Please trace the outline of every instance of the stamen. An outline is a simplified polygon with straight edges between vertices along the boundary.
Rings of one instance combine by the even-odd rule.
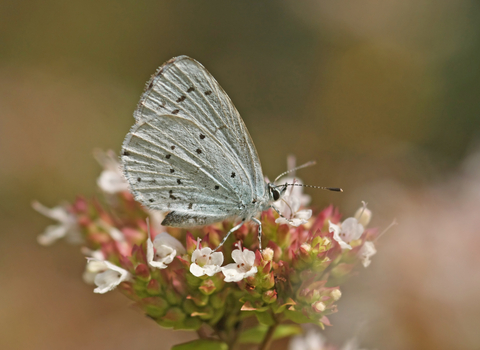
[[[391,228],[396,225],[398,225],[397,221],[396,220],[395,218],[392,223],[382,232],[376,237],[374,241],[376,241],[382,236]]]
[[[366,208],[368,203],[364,201],[361,201],[363,205],[362,211],[361,212],[359,216],[359,220],[361,219]]]

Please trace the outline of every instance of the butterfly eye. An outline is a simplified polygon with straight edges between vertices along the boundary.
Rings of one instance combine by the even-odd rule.
[[[273,198],[276,202],[280,197],[280,192],[275,188],[271,188]]]

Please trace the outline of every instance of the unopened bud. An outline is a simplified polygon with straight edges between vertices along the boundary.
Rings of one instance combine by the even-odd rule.
[[[147,293],[151,295],[156,295],[160,294],[161,289],[159,284],[157,280],[155,279],[151,279],[148,284],[147,287]]]
[[[268,304],[275,302],[277,299],[277,292],[274,290],[267,290],[267,291],[263,293],[262,298],[263,301]]]
[[[140,263],[140,264],[137,265],[135,269],[135,275],[141,279],[145,280],[149,278],[150,278],[150,272],[148,268],[145,264]]]
[[[315,312],[320,313],[326,310],[326,306],[323,302],[319,301],[312,303],[312,308]]]
[[[372,212],[367,208],[365,203],[364,202],[364,206],[358,209],[354,216],[363,227],[366,227],[369,223],[371,219],[372,215]]]
[[[214,283],[211,279],[208,279],[204,280],[199,288],[200,292],[205,295],[209,295],[211,294],[217,289]]]
[[[338,301],[342,295],[341,291],[339,289],[335,289],[330,293],[332,294],[330,294],[334,301]]]
[[[307,243],[303,243],[300,247],[300,251],[302,254],[303,255],[308,255],[308,254],[311,250],[312,249],[311,245]]]
[[[263,250],[262,255],[263,259],[269,261],[273,260],[274,252],[271,248],[267,247],[267,248]]]

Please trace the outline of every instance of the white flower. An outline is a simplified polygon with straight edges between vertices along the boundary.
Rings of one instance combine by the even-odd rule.
[[[329,221],[329,232],[333,233],[333,239],[337,241],[340,245],[342,249],[352,249],[349,243],[360,238],[364,231],[364,227],[359,223],[357,219],[352,217],[346,219],[340,226],[334,224]]]
[[[65,206],[58,206],[50,209],[35,201],[31,204],[33,208],[40,213],[54,220],[58,221],[58,224],[48,226],[43,233],[44,234],[39,235],[37,239],[39,244],[44,245],[49,245],[61,238],[66,238],[71,243],[81,243],[82,239],[80,231],[75,217],[72,213],[68,212]]]
[[[241,251],[240,249],[236,249],[232,251],[232,257],[235,263],[229,264],[221,268],[222,271],[225,276],[224,282],[236,282],[240,281],[245,278],[255,275],[257,272],[257,268],[254,264],[255,260],[255,253],[247,249]]]
[[[280,210],[285,217],[281,217],[277,218],[275,222],[278,224],[287,224],[296,227],[307,223],[310,218],[312,214],[312,210],[308,209],[302,210],[297,210],[301,207],[301,202],[299,198],[294,196],[284,196],[283,200],[285,201],[284,206],[285,207],[289,208],[287,212],[285,209],[284,211]],[[291,214],[284,215],[288,212]],[[290,219],[285,218],[290,216]]]
[[[289,204],[291,206],[290,201],[294,201],[299,203],[299,206],[305,207],[309,204],[311,200],[311,196],[307,195],[303,193],[304,187],[300,186],[290,186],[282,198],[277,201],[273,203],[278,210],[285,216],[290,216],[292,213],[290,209]],[[291,184],[295,183],[298,184],[302,184],[302,182],[299,178],[287,177],[281,181],[282,184],[287,183]]]
[[[121,166],[117,159],[117,157],[114,152],[110,150],[106,152],[97,150],[93,153],[98,162],[102,165],[104,169],[97,180],[97,184],[101,190],[107,193],[112,194],[128,190],[129,188],[128,184],[121,169]]]
[[[148,264],[152,267],[161,269],[165,269],[169,263],[171,263],[177,255],[185,253],[185,249],[182,245],[178,240],[167,233],[163,232],[156,236],[152,244],[150,236],[147,240],[147,258]]]
[[[289,344],[289,350],[325,350],[327,347],[326,340],[320,331],[312,328],[307,330],[304,334],[293,337]]]
[[[362,263],[365,268],[369,266],[371,262],[370,258],[377,253],[373,242],[369,241],[365,241],[364,244],[360,249],[358,253],[362,262]]]
[[[363,350],[359,348],[359,343],[356,337],[354,337],[346,342],[342,347],[340,350]],[[367,349],[362,349],[365,350]]]
[[[223,254],[220,252],[212,252],[211,248],[207,247],[199,249],[200,247],[200,238],[197,242],[197,247],[192,254],[191,259],[190,271],[194,276],[199,277],[205,275],[212,276],[217,273],[221,271],[221,266],[224,260]]]
[[[123,242],[125,241],[125,237],[123,233],[121,231],[114,227],[109,227],[107,230],[112,239],[117,242]]]
[[[94,280],[97,274],[101,272],[105,269],[105,264],[103,264],[103,260],[105,260],[105,256],[101,250],[92,251],[86,247],[82,247],[81,250],[84,254],[94,259],[88,259],[86,267],[82,277],[85,283],[92,285],[94,284]]]
[[[101,261],[94,259],[89,259],[88,264],[94,263],[91,268],[98,271],[104,271],[99,273],[94,277],[94,282],[97,287],[94,290],[95,293],[103,294],[116,288],[122,282],[130,280],[131,276],[129,272],[124,269],[117,266],[107,261]]]

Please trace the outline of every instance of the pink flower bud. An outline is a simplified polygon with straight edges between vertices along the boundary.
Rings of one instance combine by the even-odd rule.
[[[140,263],[142,264],[138,264],[135,269],[135,275],[140,278],[143,279],[147,279],[150,277],[150,273],[148,267],[144,264]]]
[[[156,295],[160,294],[161,290],[161,288],[157,280],[153,279],[151,279],[148,284],[147,287],[147,293],[151,295]]]
[[[214,283],[211,279],[208,279],[204,280],[199,288],[200,291],[205,295],[209,295],[213,293],[217,288]]]
[[[277,292],[274,290],[269,290],[265,292],[264,292],[262,296],[262,300],[266,303],[269,304],[275,302],[277,299]]]
[[[189,255],[191,255],[196,248],[197,242],[198,241],[194,239],[193,235],[189,232],[187,232],[186,235],[186,250]]]

